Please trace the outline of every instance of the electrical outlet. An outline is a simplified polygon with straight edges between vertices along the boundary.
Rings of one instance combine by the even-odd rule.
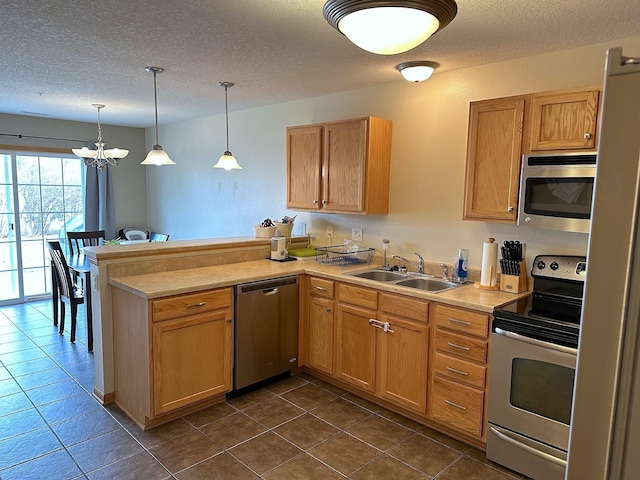
[[[352,240],[361,242],[363,239],[363,229],[361,228],[352,228]]]
[[[333,226],[327,226],[326,235],[329,239],[333,238]]]

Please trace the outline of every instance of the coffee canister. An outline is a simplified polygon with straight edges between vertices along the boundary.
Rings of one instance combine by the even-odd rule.
[[[282,260],[286,259],[288,255],[287,248],[287,237],[271,237],[271,250],[270,254],[271,254],[270,258],[273,260]]]

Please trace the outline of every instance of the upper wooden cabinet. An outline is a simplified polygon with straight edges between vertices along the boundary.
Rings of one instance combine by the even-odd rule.
[[[470,103],[464,207],[463,216],[464,220],[480,220],[515,223],[517,219],[517,208],[522,154],[575,150],[594,150],[597,145],[597,124],[600,90],[596,87],[585,88],[538,93],[480,101]]]
[[[344,213],[373,214],[383,214],[388,212],[392,124],[390,120],[372,117],[351,120],[287,128],[287,209]]]
[[[594,149],[596,145],[597,123],[598,109],[600,92],[596,88],[587,90],[538,93],[531,96],[530,122],[530,151],[533,151]]]
[[[524,122],[526,96],[519,96],[470,103],[470,109],[465,186],[464,219],[488,220],[510,222],[515,222],[517,217],[517,208],[519,178]]]

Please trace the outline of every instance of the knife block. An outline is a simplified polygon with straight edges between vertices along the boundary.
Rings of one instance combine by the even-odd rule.
[[[513,293],[520,293],[528,290],[528,277],[527,277],[525,261],[519,262],[520,271],[520,275],[516,276],[512,275],[501,274],[500,279],[500,290],[504,292]]]

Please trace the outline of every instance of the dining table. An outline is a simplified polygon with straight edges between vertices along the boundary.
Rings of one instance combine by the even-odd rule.
[[[83,280],[83,290],[87,327],[87,343],[88,351],[93,352],[93,330],[92,305],[91,269],[89,259],[85,255],[81,253],[67,256],[67,264],[70,270],[82,276]],[[52,266],[53,298],[54,306],[58,300],[58,292],[55,275],[53,273],[53,266]]]

